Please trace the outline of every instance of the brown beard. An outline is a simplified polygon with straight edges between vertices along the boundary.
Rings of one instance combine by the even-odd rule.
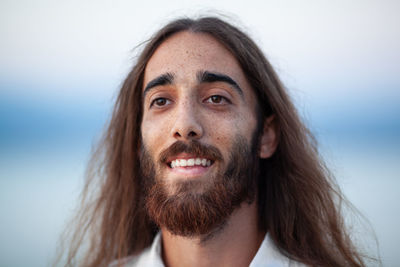
[[[251,204],[254,200],[256,193],[256,183],[258,175],[258,160],[255,156],[257,146],[254,142],[251,149],[244,138],[236,137],[226,170],[200,180],[180,181],[172,183],[174,193],[170,194],[171,184],[166,183],[162,176],[161,172],[152,159],[144,146],[141,150],[140,162],[146,195],[145,204],[149,216],[158,227],[164,227],[173,234],[187,237],[202,236],[206,238],[222,228],[233,211],[246,201]],[[200,157],[210,158],[216,161],[223,161],[222,156],[217,148],[203,145],[197,141],[192,141],[188,144],[178,141],[160,154],[159,164],[166,164],[166,159],[179,153],[190,153]]]

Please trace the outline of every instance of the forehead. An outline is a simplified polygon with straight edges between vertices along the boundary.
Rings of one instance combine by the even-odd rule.
[[[249,87],[248,83],[235,57],[220,43],[209,34],[189,32],[185,31],[176,34],[170,37],[160,45],[152,56],[147,64],[144,75],[144,85],[148,83],[153,78],[166,73],[172,73],[177,76],[177,80],[183,82],[195,79],[197,71],[213,71],[227,75],[233,78],[243,87]]]

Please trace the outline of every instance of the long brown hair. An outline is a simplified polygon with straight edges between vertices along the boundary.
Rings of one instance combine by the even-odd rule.
[[[139,170],[140,129],[142,114],[142,91],[144,70],[149,59],[162,42],[174,34],[183,31],[209,34],[227,48],[236,58],[259,101],[259,117],[264,118],[274,114],[278,129],[279,144],[273,156],[265,160],[260,158],[260,174],[258,181],[259,224],[271,237],[281,252],[291,258],[312,266],[365,266],[363,257],[352,243],[346,229],[341,212],[341,205],[344,199],[317,151],[316,143],[310,132],[302,123],[293,104],[273,68],[256,44],[244,33],[237,28],[215,17],[205,17],[195,20],[186,18],[173,21],[161,29],[147,43],[124,82],[118,96],[109,126],[89,168],[88,178],[82,196],[82,208],[76,221],[77,228],[73,235],[67,260],[67,265],[74,265],[81,248],[86,248],[86,252],[78,263],[83,266],[105,266],[113,260],[137,254],[150,245],[158,229],[149,219],[144,208],[144,199]]]

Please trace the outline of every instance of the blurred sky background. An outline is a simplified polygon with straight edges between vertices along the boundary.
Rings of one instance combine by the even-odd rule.
[[[293,98],[300,112],[320,143],[321,151],[347,196],[370,221],[377,234],[384,266],[400,266],[398,243],[400,239],[400,151],[400,14],[400,1],[339,0],[335,1],[214,1],[86,1],[0,0],[0,266],[49,266],[54,256],[58,237],[74,208],[83,183],[84,171],[93,144],[98,139],[109,116],[116,93],[136,54],[133,48],[146,39],[163,24],[176,16],[209,13],[216,10],[228,15],[235,24],[242,25],[261,47],[277,70]]]

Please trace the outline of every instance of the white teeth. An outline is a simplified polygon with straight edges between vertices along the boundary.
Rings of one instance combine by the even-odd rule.
[[[180,166],[184,167],[187,166],[187,160],[183,159],[181,159],[180,162]]]
[[[170,165],[171,167],[172,168],[179,167],[183,167],[190,166],[188,167],[197,166],[202,166],[207,167],[211,166],[211,161],[203,158],[192,158],[188,159],[178,159],[171,161]]]

